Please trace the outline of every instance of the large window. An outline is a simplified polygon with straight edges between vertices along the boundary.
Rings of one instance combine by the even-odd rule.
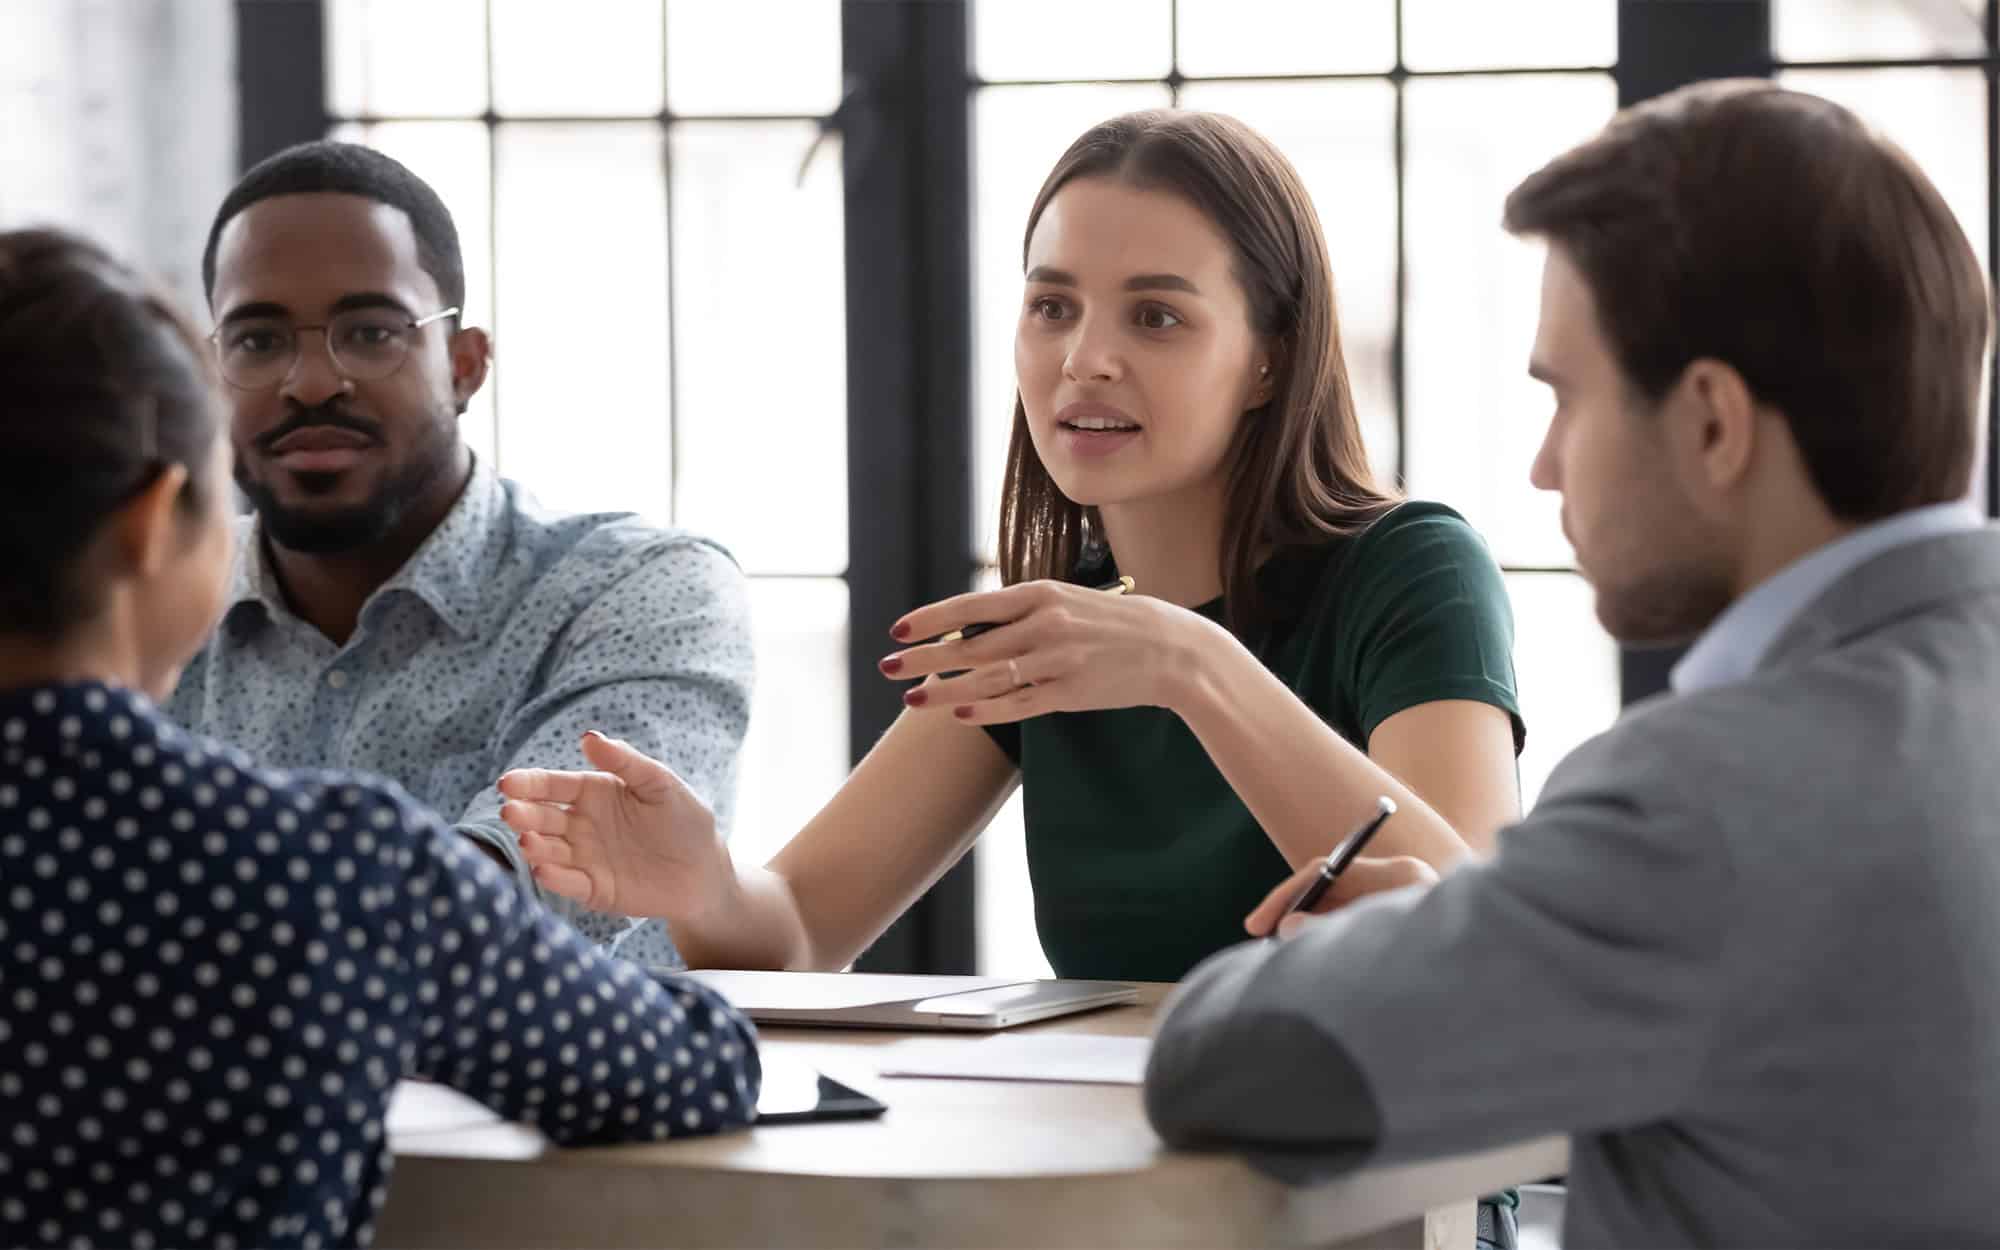
[[[845,306],[842,171],[837,133],[815,144],[841,93],[840,0],[618,0],[561,6],[535,0],[332,0],[326,6],[327,111],[333,135],[379,146],[434,184],[454,213],[466,252],[468,320],[494,331],[495,374],[464,419],[465,436],[480,456],[558,510],[627,510],[720,539],[750,573],[759,676],[731,846],[758,864],[836,788],[848,766]],[[790,33],[778,42],[763,37],[777,23]]]
[[[758,862],[814,812],[896,707],[872,668],[872,636],[915,598],[959,590],[969,568],[991,581],[1012,376],[1021,233],[1033,195],[1062,149],[1087,126],[1123,110],[1173,104],[1233,113],[1267,134],[1291,157],[1311,191],[1332,250],[1343,338],[1368,447],[1382,480],[1460,509],[1484,535],[1507,573],[1529,743],[1520,768],[1525,801],[1533,802],[1554,762],[1617,715],[1622,667],[1557,525],[1557,502],[1526,483],[1550,401],[1523,372],[1536,317],[1539,254],[1498,228],[1503,193],[1541,162],[1598,128],[1619,102],[1717,73],[1766,73],[1845,102],[1903,144],[1941,187],[1991,268],[1997,243],[1995,0],[1540,0],[1528,7],[1477,0],[963,0],[769,0],[325,0],[326,110],[332,129],[400,155],[446,195],[468,246],[470,318],[496,330],[497,375],[465,422],[478,451],[558,508],[626,508],[720,537],[753,575],[761,672],[733,842],[740,857]],[[927,907],[887,965],[960,970],[973,916],[981,970],[1020,974],[1046,968],[1036,939],[1017,801],[980,844],[976,890]],[[1659,676],[1627,656],[1627,692]]]
[[[988,568],[996,558],[998,495],[1013,398],[1011,343],[1018,307],[1022,229],[1035,192],[1065,146],[1090,124],[1129,109],[1174,105],[1232,113],[1269,136],[1292,160],[1313,195],[1332,253],[1344,345],[1370,454],[1382,479],[1459,509],[1485,536],[1505,570],[1517,625],[1516,660],[1530,740],[1521,764],[1524,799],[1531,802],[1554,762],[1617,715],[1620,676],[1615,648],[1593,619],[1589,590],[1571,568],[1554,498],[1532,490],[1526,476],[1549,410],[1545,390],[1524,375],[1536,318],[1539,254],[1499,230],[1500,203],[1510,186],[1558,151],[1593,132],[1615,109],[1616,6],[1608,0],[1551,0],[1527,23],[1515,7],[1440,0],[1345,0],[1337,5],[1264,0],[974,0],[977,527]],[[980,845],[980,948],[983,970],[1013,974],[1046,969],[1033,929],[1017,797]]]

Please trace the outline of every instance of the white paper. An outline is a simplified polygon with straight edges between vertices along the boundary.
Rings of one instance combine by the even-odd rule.
[[[911,1039],[884,1047],[878,1054],[879,1074],[884,1077],[928,1077],[1141,1085],[1151,1040],[1143,1037],[1115,1037],[1069,1034],[1006,1034],[974,1039]]]
[[[964,976],[919,976],[888,974],[787,972],[724,970],[698,970],[683,974],[715,990],[744,1012],[776,1010],[833,1010],[922,999],[1021,983],[1017,979]]]

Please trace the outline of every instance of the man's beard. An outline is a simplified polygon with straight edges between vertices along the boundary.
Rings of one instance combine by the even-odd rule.
[[[269,540],[288,550],[309,555],[340,555],[362,550],[387,540],[406,521],[410,509],[451,465],[456,441],[452,432],[439,436],[436,446],[418,446],[415,458],[385,474],[365,502],[332,510],[281,503],[268,483],[251,479],[239,458],[235,481],[254,507]],[[260,440],[268,445],[303,426],[321,424],[356,430],[381,440],[380,426],[334,411],[318,409],[299,413]],[[339,479],[339,474],[300,473],[293,476],[308,497],[333,489]]]
[[[1730,579],[1722,571],[1690,561],[1657,567],[1636,580],[1616,587],[1601,586],[1596,589],[1596,610],[1601,624],[1614,639],[1627,646],[1648,647],[1675,645],[1691,641],[1707,629],[1736,597]]]

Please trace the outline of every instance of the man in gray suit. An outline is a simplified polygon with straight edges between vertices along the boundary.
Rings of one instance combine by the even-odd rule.
[[[1991,1243],[2000,1153],[2000,539],[1968,504],[1991,312],[1976,256],[1936,190],[1902,153],[1831,103],[1759,82],[1699,85],[1638,107],[1526,180],[1507,200],[1507,229],[1549,243],[1532,373],[1553,388],[1556,409],[1532,480],[1563,495],[1563,519],[1608,631],[1631,643],[1696,639],[1665,696],[1642,705],[1562,762],[1531,815],[1503,834],[1495,858],[1458,867],[1436,885],[1389,890],[1217,956],[1193,972],[1167,1007],[1147,1076],[1147,1110],[1168,1142],[1344,1152],[1378,1162],[1453,1153],[1558,1131],[1572,1135],[1568,1245]],[[1304,880],[1301,873],[1246,922],[1266,932]],[[1348,891],[1399,878],[1397,863],[1378,861]]]

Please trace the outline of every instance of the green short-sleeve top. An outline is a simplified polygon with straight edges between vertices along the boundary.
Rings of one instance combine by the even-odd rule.
[[[1046,716],[989,730],[1022,772],[1027,846],[1039,938],[1058,976],[1176,981],[1204,957],[1245,938],[1241,920],[1290,870],[1184,722],[1166,708],[1144,707]],[[1517,753],[1525,735],[1512,666],[1512,618],[1501,574],[1478,534],[1453,510],[1430,502],[1405,502],[1355,536],[1276,554],[1258,573],[1271,622],[1251,644],[1260,660],[1344,738],[1363,750],[1377,725],[1408,707],[1439,700],[1472,700],[1500,707],[1512,719]],[[1340,836],[1351,813],[1329,814],[1328,835]],[[1224,602],[1219,598],[1194,610],[1222,622]],[[1078,580],[1103,578],[1108,567],[1086,569]]]

